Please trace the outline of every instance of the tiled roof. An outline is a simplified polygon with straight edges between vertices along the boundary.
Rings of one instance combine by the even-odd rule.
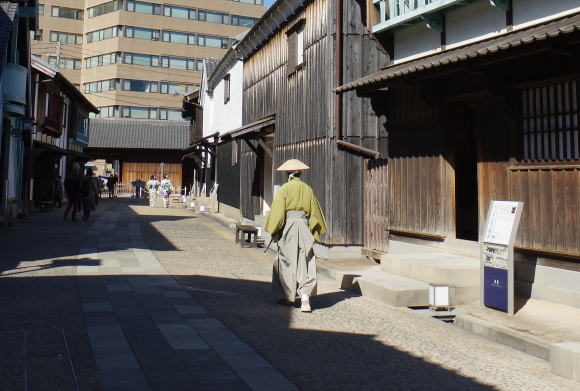
[[[147,120],[129,119],[91,119],[90,124],[90,135],[89,148],[132,149],[177,149],[181,150],[189,145],[189,139],[190,125],[188,121]]]
[[[346,84],[335,89],[335,92],[343,92],[356,89],[365,86],[404,76],[416,72],[430,69],[502,51],[511,48],[571,33],[580,30],[580,13],[540,25],[520,30],[480,42],[428,56],[398,64],[392,65],[370,75]]]

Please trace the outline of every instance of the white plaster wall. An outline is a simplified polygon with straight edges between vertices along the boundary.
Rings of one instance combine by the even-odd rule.
[[[394,36],[394,62],[396,63],[412,59],[413,58],[432,54],[439,50],[441,42],[440,33],[426,27],[425,23],[418,23],[411,26],[395,31]]]
[[[230,100],[224,104],[224,80],[221,80],[214,90],[213,97],[213,104],[211,116],[211,130],[209,134],[217,132],[221,133],[238,128],[242,126],[242,106],[243,84],[243,63],[239,60],[234,67],[230,70]],[[204,134],[205,132],[205,124],[204,126]]]
[[[455,47],[492,37],[506,31],[506,12],[499,8],[493,6],[486,0],[479,0],[473,4],[455,9],[446,14],[446,44],[447,48]]]
[[[525,27],[534,24],[543,22],[550,19],[580,11],[580,0],[513,0],[513,19],[514,29]]]

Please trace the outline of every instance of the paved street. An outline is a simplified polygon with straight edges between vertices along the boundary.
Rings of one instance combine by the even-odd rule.
[[[550,373],[547,363],[506,347],[485,340],[438,321],[413,315],[402,309],[392,308],[334,288],[332,280],[320,276],[318,297],[313,299],[314,313],[308,314],[272,303],[269,297],[272,255],[256,249],[242,249],[234,243],[232,232],[208,216],[195,216],[186,209],[151,208],[125,200],[104,200],[90,222],[62,222],[61,210],[36,215],[0,233],[0,317],[0,390],[317,390],[580,390],[580,386]]]

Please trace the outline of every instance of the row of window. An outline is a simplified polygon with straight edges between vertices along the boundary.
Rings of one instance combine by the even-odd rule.
[[[130,0],[123,2],[123,0],[115,0],[92,7],[88,8],[88,12],[89,18],[120,10],[155,15],[161,15],[178,18],[203,21],[212,23],[227,24],[246,27],[252,27],[258,19],[250,17],[217,12],[191,8],[168,5],[163,5],[149,2]]]
[[[124,53],[117,52],[96,56],[85,58],[85,65],[86,69],[119,63],[134,65],[156,67],[185,70],[192,70],[201,71],[203,67],[203,60],[199,59],[193,59],[177,57],[158,56],[136,53]]]
[[[179,95],[187,95],[193,92],[197,86],[192,84],[183,83],[150,81],[146,80],[122,79],[109,79],[84,84],[84,92],[88,94],[108,91],[119,90],[137,92],[155,93]]]
[[[91,43],[122,36],[129,38],[157,41],[161,38],[163,42],[168,42],[218,48],[228,48],[233,41],[226,37],[213,36],[174,31],[166,31],[128,26],[114,26],[86,33],[87,43]],[[64,43],[73,43],[82,44],[82,36],[77,34],[73,34],[51,31],[51,36],[50,40],[54,42],[59,40]]]
[[[84,15],[83,10],[79,9],[64,7],[56,6],[52,6],[51,13],[52,16],[55,17],[71,19],[78,20],[82,20]],[[44,8],[43,11],[44,14]]]
[[[78,34],[56,31],[50,31],[50,42],[59,42],[69,44],[75,44],[79,45],[83,43],[83,38],[82,34]]]
[[[58,62],[58,66],[57,63],[57,57],[55,56],[49,56],[48,59],[49,64],[50,64],[60,69],[81,69],[81,61],[80,59],[68,58],[61,57]]]
[[[148,119],[173,120],[183,120],[181,113],[181,109],[157,108],[130,106],[106,106],[104,107],[99,107],[100,113],[95,115],[96,114],[91,113],[91,118],[109,118],[120,117],[125,118]]]

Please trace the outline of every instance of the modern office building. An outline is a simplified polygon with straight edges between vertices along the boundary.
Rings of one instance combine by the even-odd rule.
[[[201,83],[201,71],[203,58],[220,58],[231,45],[235,36],[252,27],[265,11],[262,0],[173,0],[168,4],[161,1],[151,2],[127,0],[41,0],[38,5],[39,28],[32,42],[32,52],[43,60],[58,67],[60,72],[81,90],[100,111],[99,118],[129,118],[167,120],[181,120],[182,96],[190,93]]]

